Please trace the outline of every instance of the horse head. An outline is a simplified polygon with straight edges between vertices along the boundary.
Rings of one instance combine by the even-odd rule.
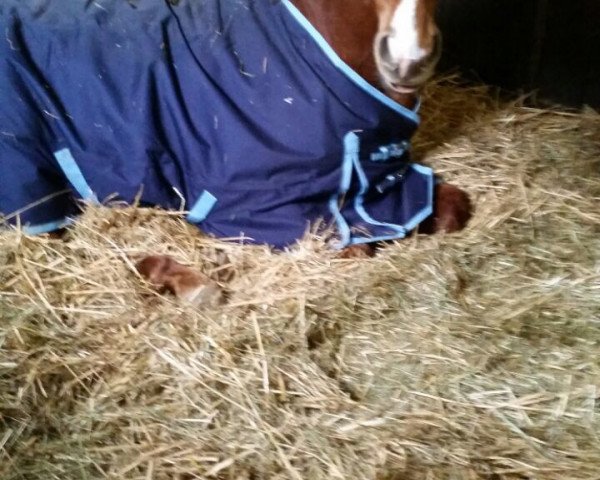
[[[437,0],[373,0],[376,7],[379,28],[374,40],[374,56],[380,77],[385,87],[391,90],[401,93],[412,93],[419,89],[432,75],[441,53],[441,36],[435,22],[435,11]]]
[[[379,86],[401,103],[411,104],[414,95],[432,75],[441,53],[441,37],[435,22],[435,11],[437,0],[291,0],[320,32],[345,62],[371,83]]]

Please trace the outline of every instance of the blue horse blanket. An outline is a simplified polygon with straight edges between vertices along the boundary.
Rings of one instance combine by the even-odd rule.
[[[240,237],[281,248],[298,240],[314,222],[335,225],[341,246],[402,237],[432,212],[433,176],[430,169],[409,163],[408,144],[419,122],[418,114],[401,106],[367,83],[343,62],[308,21],[288,0],[89,0],[1,0],[0,13],[0,224],[21,223],[30,233],[50,231],[65,225],[78,211],[79,200],[104,201],[108,198],[187,211],[188,220],[217,237]]]

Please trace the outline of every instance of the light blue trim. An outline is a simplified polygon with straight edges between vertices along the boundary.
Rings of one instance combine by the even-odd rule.
[[[189,212],[186,218],[191,223],[199,223],[206,219],[210,212],[214,207],[217,202],[217,198],[208,191],[204,190],[192,208]]]
[[[362,237],[355,237],[350,241],[349,245],[355,245],[371,243],[384,241],[395,240],[399,240],[405,238],[405,235],[401,236],[397,234],[390,234],[392,235],[384,236]]]
[[[341,241],[334,247],[340,249],[350,244],[351,234],[350,229],[345,219],[341,213],[339,206],[339,195],[333,195],[329,202],[329,208],[338,226],[339,231],[341,236]]]
[[[344,151],[342,169],[342,177],[339,190],[340,195],[346,193],[349,189],[351,185],[354,158],[359,156],[360,152],[360,140],[357,134],[351,131],[344,136]]]
[[[364,221],[372,225],[388,228],[397,232],[399,236],[396,238],[404,238],[406,235],[406,229],[401,225],[382,222],[376,220],[368,214],[364,206],[364,197],[368,190],[370,185],[367,177],[360,163],[360,159],[357,155],[354,159],[354,164],[361,186],[360,190],[354,200],[354,206],[356,211]]]
[[[337,224],[341,239],[337,247],[341,248],[351,245],[403,238],[406,236],[406,231],[401,225],[397,225],[379,222],[372,218],[366,211],[363,206],[365,193],[369,190],[369,182],[360,164],[360,137],[354,132],[348,132],[344,138],[344,150],[342,170],[342,176],[338,194],[332,196],[329,202],[329,208]],[[367,223],[392,229],[395,233],[390,235],[374,237],[352,237],[351,231],[347,222],[341,213],[339,205],[340,197],[348,191],[350,187],[352,174],[355,168],[361,185],[360,190],[354,200],[354,205],[355,209],[361,218]]]
[[[99,202],[96,196],[85,179],[80,169],[72,155],[69,149],[66,148],[54,153],[54,156],[63,172],[68,180],[83,199],[98,204]]]
[[[432,168],[417,164],[411,164],[412,169],[417,172],[428,176],[428,205],[422,209],[419,213],[415,214],[405,225],[406,230],[410,231],[414,229],[433,213],[434,193],[434,177]]]
[[[74,220],[69,218],[66,218],[42,224],[24,226],[22,229],[25,234],[33,236],[48,233],[68,226],[73,224]]]
[[[345,219],[341,213],[339,206],[340,198],[350,189],[353,169],[354,158],[359,156],[360,150],[360,140],[358,136],[354,131],[349,131],[344,137],[343,142],[344,150],[342,164],[342,172],[338,194],[331,197],[329,203],[329,208],[337,224],[341,237],[341,242],[335,247],[342,248],[350,244],[351,236],[351,231]]]
[[[322,36],[308,20],[289,0],[282,0],[282,3],[299,23],[315,41],[333,64],[337,68],[359,87],[374,98],[393,110],[411,120],[418,125],[420,121],[417,108],[413,111],[396,102],[369,83],[340,58],[338,55]],[[350,2],[355,0],[346,0]],[[418,106],[421,104],[419,100]]]
[[[370,187],[369,181],[360,162],[360,139],[355,132],[348,132],[344,138],[344,150],[342,170],[342,177],[338,194],[332,196],[329,202],[329,208],[337,224],[341,236],[341,240],[337,247],[342,248],[347,246],[382,241],[392,240],[405,238],[408,232],[414,229],[423,221],[433,213],[434,178],[432,169],[418,164],[410,164],[410,168],[428,178],[428,204],[403,225],[381,222],[374,219],[366,210],[364,204],[364,198]],[[352,173],[355,169],[359,180],[360,188],[354,200],[354,209],[365,222],[371,225],[392,229],[393,234],[370,237],[352,236],[351,230],[346,220],[342,214],[339,205],[340,197],[349,190]]]
[[[417,164],[411,164],[410,167],[415,171],[428,177],[428,189],[427,193],[428,201],[427,205],[417,213],[401,227],[396,225],[375,221],[366,211],[363,204],[364,198],[364,194],[368,189],[368,181],[361,166],[357,166],[357,173],[361,182],[361,190],[355,200],[355,209],[360,216],[366,221],[374,225],[382,226],[393,229],[400,227],[403,231],[403,236],[393,238],[404,238],[408,232],[412,231],[421,223],[433,213],[434,192],[433,169]],[[366,183],[366,189],[363,193],[362,183],[363,179]]]

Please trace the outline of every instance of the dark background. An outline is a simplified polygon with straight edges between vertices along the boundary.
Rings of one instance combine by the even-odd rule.
[[[440,66],[442,72],[458,67],[467,78],[499,86],[509,92],[522,93],[536,92],[531,100],[539,103],[558,103],[576,107],[584,104],[600,108],[600,0],[439,0],[438,22],[444,37],[444,53]]]

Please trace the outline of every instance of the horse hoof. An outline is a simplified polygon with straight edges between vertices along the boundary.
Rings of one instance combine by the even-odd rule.
[[[419,233],[431,234],[441,232],[448,233],[452,233],[464,229],[472,215],[472,207],[471,202],[466,192],[450,184],[442,183],[435,186],[434,213],[419,226]]]
[[[177,298],[197,306],[213,306],[222,302],[223,292],[219,286],[205,275],[179,263],[167,256],[146,256],[136,264],[136,269],[144,279],[160,292],[169,292]]]

